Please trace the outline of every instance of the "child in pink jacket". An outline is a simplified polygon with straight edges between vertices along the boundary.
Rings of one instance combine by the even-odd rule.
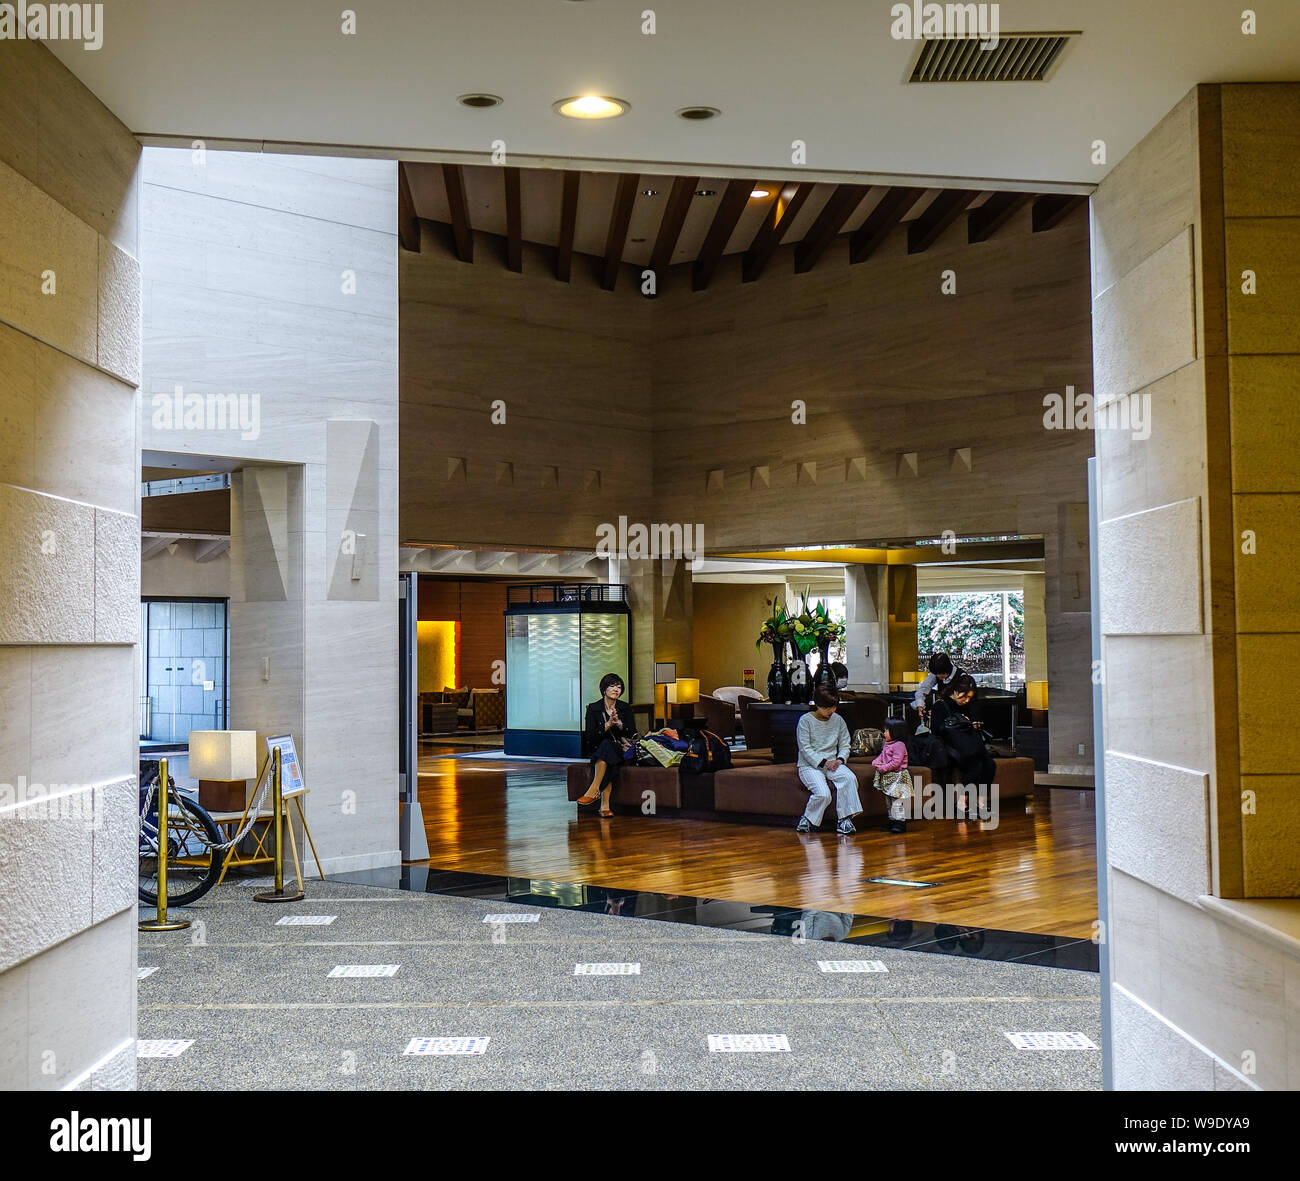
[[[902,833],[906,831],[906,800],[913,794],[909,768],[909,757],[905,741],[906,733],[905,721],[898,719],[888,719],[885,724],[886,740],[881,752],[871,763],[875,769],[874,786],[889,798],[889,832]]]

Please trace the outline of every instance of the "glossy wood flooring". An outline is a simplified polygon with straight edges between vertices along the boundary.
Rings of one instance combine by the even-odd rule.
[[[1090,790],[1041,789],[1032,801],[1009,800],[995,831],[967,822],[913,822],[905,835],[891,835],[877,828],[844,838],[829,834],[800,835],[787,828],[621,815],[608,820],[582,816],[566,798],[564,765],[439,757],[427,751],[420,763],[419,791],[430,850],[429,865],[442,869],[582,883],[665,893],[1090,938],[1097,915],[1094,795]],[[939,883],[924,889],[866,883],[873,875]]]

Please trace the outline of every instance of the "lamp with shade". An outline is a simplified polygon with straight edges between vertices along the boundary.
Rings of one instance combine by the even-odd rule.
[[[189,776],[198,780],[198,804],[211,812],[242,811],[247,804],[247,779],[258,777],[257,752],[257,731],[215,730],[211,731],[191,731],[189,737]]]
[[[670,705],[688,705],[693,706],[699,702],[700,698],[699,689],[700,683],[698,679],[692,678],[680,678],[667,686],[667,700]],[[693,719],[696,711],[692,708],[689,712],[675,711],[674,716]]]

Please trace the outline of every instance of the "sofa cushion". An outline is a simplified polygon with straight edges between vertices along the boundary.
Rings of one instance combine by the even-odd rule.
[[[803,813],[809,794],[799,778],[796,763],[743,765],[714,775],[715,807],[718,812],[762,815],[787,816],[793,820]],[[880,816],[886,812],[885,797],[873,788],[874,771],[867,762],[866,767],[849,764],[858,780],[860,800],[865,817]],[[826,815],[831,819],[838,818],[834,794]]]
[[[676,768],[630,766],[625,765],[620,772],[618,784],[611,794],[611,802],[640,809],[643,802],[643,791],[653,791],[656,808],[681,808],[683,798],[681,776]],[[585,793],[591,782],[592,771],[590,762],[570,763],[567,769],[567,794],[569,800],[575,801]]]

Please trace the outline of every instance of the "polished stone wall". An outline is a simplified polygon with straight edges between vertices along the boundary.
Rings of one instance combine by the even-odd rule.
[[[1296,341],[1280,308],[1295,305],[1298,248],[1294,145],[1300,141],[1300,86],[1197,87],[1112,172],[1093,196],[1094,355],[1099,405],[1140,398],[1149,409],[1150,434],[1098,429],[1099,545],[1109,887],[1115,1086],[1147,1089],[1279,1089],[1300,1087],[1300,1013],[1293,998],[1300,975],[1300,942],[1269,925],[1289,904],[1260,913],[1242,899],[1300,894],[1294,809],[1294,762],[1275,722],[1283,701],[1275,674],[1293,658],[1298,596],[1281,520],[1296,520],[1300,427],[1293,392]],[[1260,296],[1245,295],[1243,271],[1257,268]]]
[[[121,124],[38,42],[0,40],[0,547],[0,908],[0,1089],[129,1088],[135,1085],[136,910],[136,716],[139,626],[138,414],[140,283],[137,242],[138,145]]]
[[[145,449],[237,461],[231,492],[231,725],[270,734],[294,733],[308,784],[307,814],[326,872],[397,863],[397,296],[396,165],[391,162],[147,148],[144,154],[140,248],[145,269],[143,429]]]

